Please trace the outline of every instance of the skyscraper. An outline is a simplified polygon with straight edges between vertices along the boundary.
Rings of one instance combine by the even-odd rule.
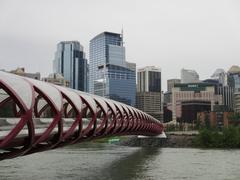
[[[167,92],[171,92],[173,87],[174,87],[175,84],[177,84],[181,83],[181,80],[179,79],[170,79],[168,80],[167,81]]]
[[[228,72],[228,85],[232,88],[233,88],[234,93],[233,96],[234,111],[236,112],[240,112],[240,67],[235,65],[231,67]]]
[[[226,110],[230,111],[234,110],[234,100],[235,100],[233,96],[234,96],[234,89],[232,87],[228,86],[219,86],[218,89],[218,93],[223,96],[222,97],[223,105],[225,106]]]
[[[162,120],[162,100],[161,95],[162,97],[161,88],[161,69],[157,67],[152,66],[148,66],[146,67],[138,70],[137,77],[137,83],[138,81],[137,88],[137,92],[136,107],[141,110],[151,115],[157,119]]]
[[[240,91],[240,67],[238,66],[233,66],[229,69],[228,74],[228,85],[232,87],[233,87],[235,92]]]
[[[226,111],[232,111],[233,109],[233,97],[234,91],[233,87],[229,86],[228,85],[227,80],[228,82],[228,78],[227,74],[224,69],[216,69],[212,76],[211,75],[211,79],[204,80],[203,82],[210,83],[211,83],[215,84],[216,90],[216,92],[222,96],[222,102],[224,107]]]
[[[181,71],[181,83],[195,83],[199,82],[199,76],[198,74],[195,70],[183,69]]]
[[[137,73],[138,75],[138,92],[161,92],[161,69],[157,67],[153,66],[148,66],[140,69],[139,68]]]
[[[234,94],[234,111],[238,113],[240,113],[240,91],[236,92]]]
[[[217,69],[211,77],[212,79],[217,80],[218,80],[219,83],[223,85],[221,86],[226,86],[227,84],[227,73],[222,69]]]
[[[90,52],[89,75],[89,88],[90,92],[97,95],[102,96],[134,106],[135,105],[136,87],[136,72],[134,63],[130,63],[126,62],[125,57],[125,47],[123,46],[123,42],[122,35],[120,34],[109,32],[104,32],[94,37],[90,42]]]
[[[69,81],[70,84],[70,88],[77,89],[83,91],[88,91],[87,71],[88,71],[87,59],[85,58],[85,54],[83,50],[83,46],[77,41],[64,41],[57,44],[57,50],[55,54],[55,58],[53,64],[54,73],[58,73],[62,74],[65,80]]]

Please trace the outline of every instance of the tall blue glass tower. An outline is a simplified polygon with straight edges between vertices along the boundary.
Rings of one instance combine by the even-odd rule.
[[[136,86],[136,64],[126,62],[125,57],[125,47],[123,46],[123,42],[122,35],[120,34],[109,32],[104,32],[94,37],[90,42],[90,47],[89,78],[89,87],[90,93],[116,100],[130,105],[135,106]]]
[[[85,58],[85,54],[83,50],[83,46],[77,41],[64,41],[57,44],[57,50],[55,54],[55,58],[53,64],[54,73],[59,73],[63,75],[65,79],[65,80],[69,81],[70,85],[71,88],[76,89],[83,91],[88,91],[88,68],[87,59]]]

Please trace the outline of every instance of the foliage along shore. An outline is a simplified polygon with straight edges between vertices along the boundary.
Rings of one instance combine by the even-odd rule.
[[[240,148],[240,127],[236,126],[231,126],[227,128],[223,128],[222,130],[205,128],[199,130],[199,134],[193,139],[193,145],[194,147],[211,148]]]
[[[116,143],[113,144],[115,144],[127,146],[138,147],[159,147],[182,148],[222,148],[227,149],[240,148],[240,127],[229,127],[221,130],[204,128],[200,129],[198,134],[196,135],[188,135],[184,134],[180,135],[167,134],[167,138],[165,139],[156,138],[152,137],[146,138],[137,138],[136,136],[123,139]]]

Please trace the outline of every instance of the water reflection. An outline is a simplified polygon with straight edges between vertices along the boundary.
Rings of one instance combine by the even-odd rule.
[[[148,164],[149,164],[156,159],[156,156],[159,156],[161,152],[159,148],[136,148],[118,146],[106,144],[90,143],[81,144],[66,148],[71,150],[71,155],[73,151],[77,151],[81,156],[81,161],[84,162],[80,167],[74,167],[71,171],[72,177],[76,176],[81,177],[84,179],[91,180],[101,179],[102,180],[125,180],[142,179],[146,179],[146,171],[148,171]],[[57,178],[62,177],[59,173]]]
[[[61,179],[66,180],[146,180],[153,179],[170,180],[178,179],[182,180],[191,179],[202,180],[209,179],[213,180],[226,179],[237,180],[240,176],[240,171],[238,170],[240,166],[240,151],[238,150],[231,151],[221,150],[203,150],[199,149],[167,148],[157,149],[159,148],[139,148],[116,146],[107,144],[91,143],[80,143],[80,144],[60,149],[33,154],[31,155],[10,160],[0,161],[0,180],[4,179],[21,180],[44,179],[57,180]]]
[[[156,156],[159,156],[161,152],[159,148],[140,148],[131,154],[114,161],[105,169],[104,168],[105,173],[107,171],[109,174],[110,179],[118,180],[129,179],[129,180],[136,179],[145,179],[150,177],[146,177],[146,173],[145,172],[149,170],[148,164],[152,164],[150,162],[155,160]]]
[[[10,160],[0,161],[0,179],[72,179],[82,179],[86,180],[107,179],[117,180],[134,179],[141,179],[146,176],[144,172],[148,170],[147,164],[152,161],[160,154],[160,150],[156,149],[124,147],[106,144],[96,143],[82,143],[64,148],[31,155]]]

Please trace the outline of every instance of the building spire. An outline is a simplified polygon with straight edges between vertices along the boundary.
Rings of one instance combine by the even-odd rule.
[[[123,26],[122,24],[121,35],[122,41],[121,45],[122,47],[124,43],[123,38],[124,37],[123,34],[124,30],[123,32]]]

